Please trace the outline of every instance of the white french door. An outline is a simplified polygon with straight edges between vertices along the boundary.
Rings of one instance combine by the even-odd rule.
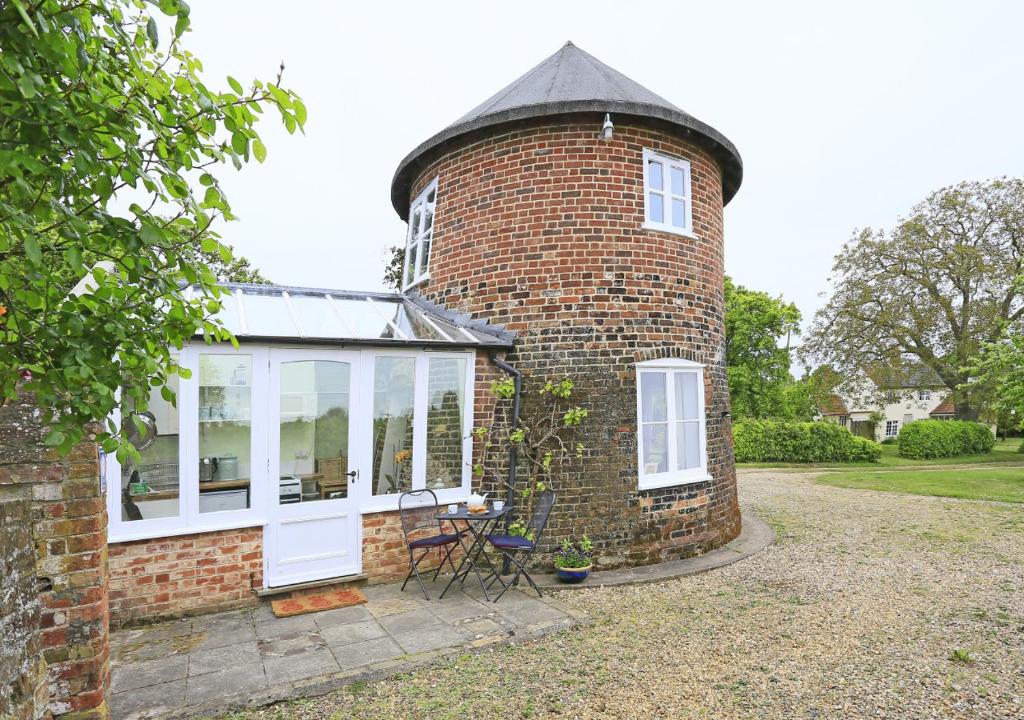
[[[357,436],[361,418],[359,358],[358,352],[329,350],[271,349],[269,387],[269,478],[268,519],[264,540],[268,586],[274,587],[359,573],[361,566],[361,516],[359,510],[360,441]]]

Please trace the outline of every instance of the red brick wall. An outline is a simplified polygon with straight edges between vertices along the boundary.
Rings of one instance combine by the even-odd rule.
[[[254,591],[262,587],[262,527],[257,527],[111,544],[109,548],[110,580],[110,610],[112,622],[119,625],[135,620],[253,606],[258,601]]]
[[[421,173],[411,191],[413,196],[435,177],[439,179],[429,282],[418,289],[436,303],[502,324],[520,334],[508,360],[522,370],[527,379],[571,374],[577,381],[577,394],[591,412],[585,431],[589,445],[583,471],[556,489],[559,498],[549,527],[548,546],[566,535],[586,533],[596,540],[600,565],[641,564],[699,553],[727,542],[740,532],[724,361],[723,214],[720,168],[704,149],[670,133],[617,117],[614,138],[606,143],[596,137],[603,118],[596,114],[530,121],[487,131],[491,135],[448,150]],[[637,491],[635,362],[666,356],[686,358],[706,364],[705,398],[710,482],[643,492]],[[691,161],[694,238],[644,229],[643,153],[645,147]],[[484,413],[475,422],[489,424]]]
[[[64,458],[41,443],[46,431],[30,394],[0,406],[0,497],[18,501],[8,506],[22,511],[8,515],[5,520],[20,527],[3,527],[4,534],[16,531],[21,539],[30,539],[32,549],[31,567],[18,557],[19,572],[32,572],[20,596],[24,602],[26,589],[37,596],[30,612],[0,604],[5,633],[0,648],[0,670],[9,667],[7,653],[18,653],[17,662],[35,672],[45,669],[45,684],[39,686],[36,674],[22,679],[0,677],[0,691],[6,691],[13,684],[21,688],[19,707],[7,708],[0,701],[0,714],[37,718],[49,713],[89,719],[109,717],[106,695],[110,680],[107,599],[108,584],[106,542],[107,516],[100,490],[97,445],[85,441]],[[8,625],[10,610],[20,613]],[[14,642],[30,635],[29,642]]]

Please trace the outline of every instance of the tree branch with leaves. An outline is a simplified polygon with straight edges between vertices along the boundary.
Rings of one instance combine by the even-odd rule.
[[[121,405],[144,411],[154,387],[170,402],[175,397],[166,384],[173,374],[188,374],[177,363],[176,352],[199,331],[211,340],[234,340],[214,317],[220,306],[214,255],[226,267],[241,271],[211,228],[215,221],[235,219],[215,173],[220,167],[264,160],[267,151],[255,128],[266,110],[274,110],[290,133],[303,127],[307,112],[298,95],[282,86],[281,68],[272,80],[254,80],[245,85],[230,76],[219,89],[202,78],[202,63],[183,43],[190,26],[189,7],[180,0],[7,1],[0,4],[0,401],[11,400],[22,390],[32,392],[51,426],[46,442],[65,453],[83,437],[90,423],[103,422]],[[107,421],[96,439],[122,456],[135,452],[116,426]],[[87,292],[70,293],[100,260],[90,275]],[[180,291],[185,285],[196,289],[190,298]]]

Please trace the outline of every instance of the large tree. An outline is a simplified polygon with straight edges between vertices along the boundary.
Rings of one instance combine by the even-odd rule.
[[[761,291],[751,290],[736,284],[727,276],[725,283],[726,362],[732,412],[736,418],[779,418],[802,417],[810,413],[811,403],[795,384],[790,372],[790,342],[792,335],[799,335],[801,314],[795,305]]]
[[[245,86],[230,76],[220,88],[204,81],[201,62],[182,43],[189,26],[189,8],[182,0],[10,0],[0,3],[0,403],[22,390],[33,392],[52,425],[47,441],[64,452],[80,439],[89,422],[105,420],[120,403],[144,410],[153,387],[172,400],[167,377],[180,371],[173,352],[198,331],[222,340],[230,336],[212,317],[219,308],[215,257],[232,273],[232,252],[210,231],[215,219],[234,219],[215,172],[227,163],[239,169],[252,158],[262,162],[267,152],[255,129],[260,113],[273,108],[290,132],[302,127],[307,112],[296,94],[281,87],[280,72],[273,81],[253,80]],[[98,438],[109,451],[133,452],[109,422]],[[179,291],[185,284],[198,288],[193,298]]]
[[[955,396],[957,418],[978,419],[981,400],[990,389],[971,384],[969,368],[984,345],[998,341],[1006,333],[1020,333],[1024,311],[1024,180],[1003,178],[982,182],[966,182],[934,192],[890,231],[864,229],[855,233],[834,260],[831,298],[817,314],[801,350],[807,361],[831,365],[852,384],[868,370],[883,368],[897,372],[913,364],[931,368]]]

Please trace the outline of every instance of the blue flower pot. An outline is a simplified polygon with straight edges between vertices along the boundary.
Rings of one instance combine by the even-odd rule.
[[[591,571],[592,565],[579,568],[562,568],[556,567],[556,573],[558,578],[561,582],[573,584],[582,582],[588,577]]]

